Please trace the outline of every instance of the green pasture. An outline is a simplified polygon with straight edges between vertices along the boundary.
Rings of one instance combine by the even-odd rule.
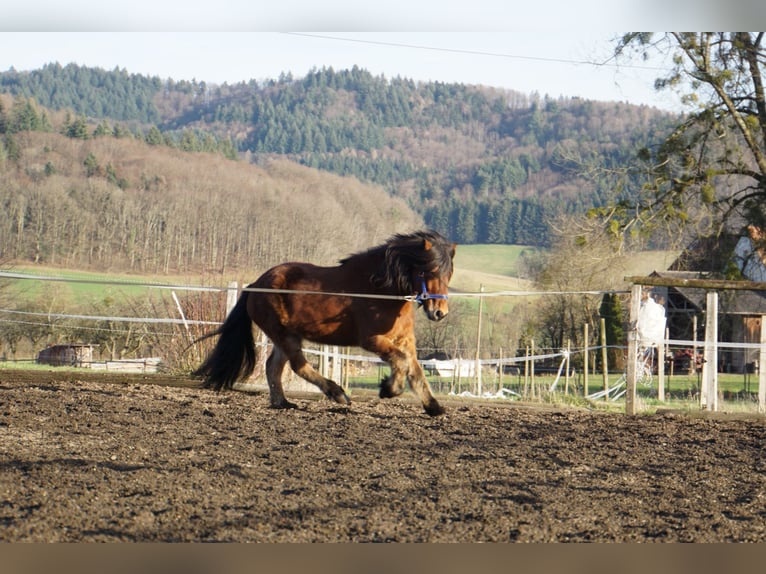
[[[200,279],[181,276],[158,276],[117,273],[103,273],[37,266],[14,266],[9,272],[21,274],[31,277],[22,279],[3,279],[6,291],[13,301],[24,304],[44,305],[50,309],[63,306],[79,308],[94,304],[100,304],[137,298],[148,299],[158,299],[170,290],[151,286],[168,286],[201,285]]]
[[[519,273],[519,262],[523,254],[534,254],[540,249],[528,246],[484,244],[485,245],[459,245],[456,252],[455,261],[455,266],[460,269],[517,278]]]
[[[160,291],[145,284],[174,285],[209,285],[222,286],[228,283],[228,279],[219,278],[215,280],[206,279],[202,277],[141,275],[116,272],[105,273],[32,265],[16,265],[6,271],[42,278],[39,280],[31,279],[11,279],[3,280],[10,295],[14,300],[25,303],[56,302],[79,305],[84,305],[116,299],[125,299],[155,295]],[[528,282],[517,279],[518,260],[523,253],[534,252],[534,247],[502,245],[460,245],[457,250],[452,288],[461,291],[478,291],[482,284],[487,291],[512,290],[529,290]],[[43,278],[55,277],[61,281],[48,281]]]
[[[519,262],[523,254],[536,252],[538,248],[516,245],[459,245],[455,257],[455,271],[449,287],[455,295],[455,302],[469,314],[477,311],[479,304],[479,297],[458,297],[459,293],[478,293],[482,288],[486,293],[509,292],[527,292],[536,290],[531,281],[518,277],[521,271]],[[510,313],[519,303],[528,301],[527,296],[516,296],[484,299],[485,305],[494,307],[496,313]]]

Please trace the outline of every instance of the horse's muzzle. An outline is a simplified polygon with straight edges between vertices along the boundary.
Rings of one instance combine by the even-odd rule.
[[[435,308],[427,308],[426,306],[425,311],[426,315],[429,320],[437,322],[442,320],[448,314],[448,310],[437,307]]]

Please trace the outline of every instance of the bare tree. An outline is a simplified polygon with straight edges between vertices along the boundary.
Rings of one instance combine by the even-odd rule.
[[[766,224],[766,94],[763,83],[766,49],[763,45],[764,33],[731,32],[669,33],[628,33],[617,41],[615,50],[619,60],[647,57],[655,53],[669,55],[673,64],[669,72],[655,81],[656,89],[677,89],[688,110],[671,133],[655,148],[642,150],[635,170],[643,173],[645,183],[639,188],[627,188],[619,200],[602,212],[613,224],[612,229],[616,234],[631,229],[651,230],[663,225],[677,233],[693,227],[693,235],[718,234],[728,227],[737,228],[748,222],[762,227]]]

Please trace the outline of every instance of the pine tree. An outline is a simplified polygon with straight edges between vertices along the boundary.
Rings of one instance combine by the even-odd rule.
[[[608,360],[610,366],[621,370],[624,366],[623,350],[622,348],[625,344],[625,335],[623,327],[623,313],[619,297],[614,293],[606,293],[603,297],[599,312],[600,317],[604,319]]]

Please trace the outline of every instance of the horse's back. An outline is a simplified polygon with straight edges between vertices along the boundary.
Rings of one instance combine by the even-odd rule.
[[[275,342],[289,335],[319,343],[346,346],[361,346],[361,340],[372,332],[383,333],[392,329],[404,302],[352,296],[356,294],[372,294],[368,274],[351,272],[343,266],[323,267],[308,263],[283,263],[268,270],[249,286],[254,290],[249,294],[248,309],[251,319]],[[272,294],[266,290],[276,290]]]

